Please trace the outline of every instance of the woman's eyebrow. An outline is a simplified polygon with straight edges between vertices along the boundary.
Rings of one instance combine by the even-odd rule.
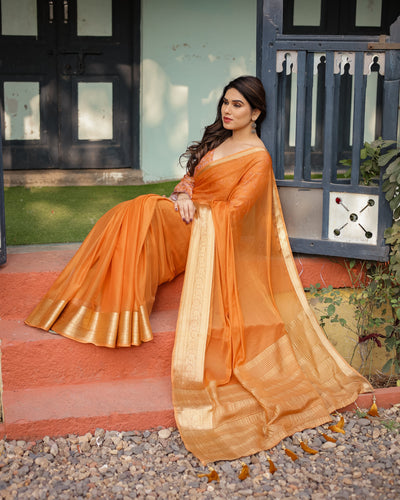
[[[244,104],[242,103],[244,102],[239,99],[233,99],[232,102],[235,103],[239,103]],[[229,100],[225,98],[224,100],[227,101]]]

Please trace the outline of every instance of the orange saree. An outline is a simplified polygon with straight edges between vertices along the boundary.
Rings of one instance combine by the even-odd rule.
[[[172,364],[173,399],[176,421],[186,447],[204,463],[224,459],[233,459],[273,447],[286,436],[331,420],[330,412],[354,401],[359,393],[372,390],[368,382],[345,362],[326,339],[307,302],[291,254],[269,156],[263,148],[252,148],[220,160],[207,162],[194,176],[193,199],[198,209],[192,225],[183,223],[170,200],[154,195],[144,196],[119,205],[101,218],[47,295],[27,320],[28,324],[56,332],[79,341],[110,347],[136,345],[152,339],[149,317],[158,285],[186,269],[178,320]]]

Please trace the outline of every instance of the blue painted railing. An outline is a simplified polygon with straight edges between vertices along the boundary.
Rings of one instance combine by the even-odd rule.
[[[379,182],[369,186],[363,185],[360,178],[360,151],[364,143],[366,91],[370,70],[379,72],[376,112],[376,135],[388,140],[396,140],[398,133],[398,121],[400,66],[400,18],[392,25],[390,38],[367,37],[282,35],[270,17],[259,13],[258,38],[261,48],[258,55],[258,73],[265,85],[267,94],[267,118],[262,131],[262,137],[272,156],[292,249],[299,252],[379,260],[388,260],[388,249],[384,241],[384,229],[391,225],[392,214],[382,193]],[[339,163],[342,158],[352,158],[351,178],[346,178],[342,175],[346,169]],[[289,144],[289,125],[294,129],[295,144]],[[293,108],[293,96],[296,100],[295,112]],[[287,123],[294,117],[295,125]]]

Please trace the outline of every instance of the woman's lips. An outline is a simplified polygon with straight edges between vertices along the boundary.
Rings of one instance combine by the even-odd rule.
[[[229,123],[233,120],[232,119],[228,117],[224,117],[223,120],[225,123]]]

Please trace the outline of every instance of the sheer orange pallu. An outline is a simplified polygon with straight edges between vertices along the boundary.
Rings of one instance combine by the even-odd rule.
[[[149,316],[158,285],[186,269],[174,348],[172,374],[173,398],[176,420],[186,447],[204,463],[221,459],[233,459],[275,446],[283,438],[305,428],[314,427],[330,420],[330,412],[355,400],[359,393],[372,390],[369,384],[340,357],[325,337],[308,305],[291,255],[268,153],[260,148],[253,148],[218,161],[211,162],[196,174],[193,197],[198,209],[192,228],[181,221],[170,200],[154,195],[144,196],[119,205],[102,217],[49,292],[28,319],[28,324],[56,332],[79,341],[110,347],[137,345],[152,338]]]
[[[303,429],[317,426],[330,420],[330,412],[354,401],[359,393],[372,390],[368,382],[346,363],[327,340],[308,304],[291,254],[269,156],[263,149],[253,149],[210,164],[202,169],[196,177],[193,199],[201,205],[192,232],[173,355],[173,397],[176,420],[186,447],[205,463],[222,459],[233,459],[275,446],[285,437]]]

